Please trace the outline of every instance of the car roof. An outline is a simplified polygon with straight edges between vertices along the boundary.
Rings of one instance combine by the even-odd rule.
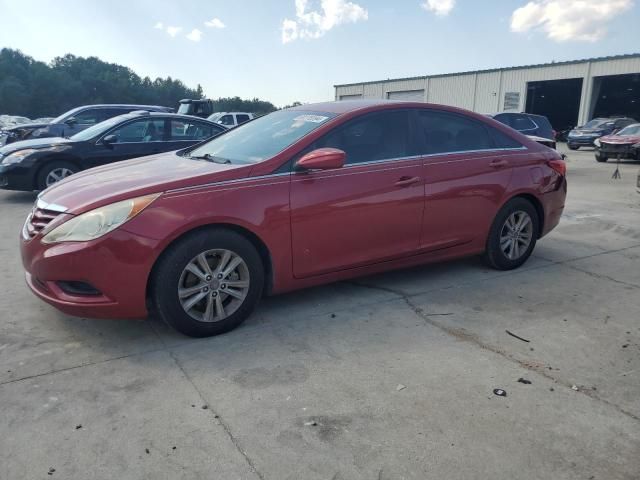
[[[206,123],[213,125],[220,126],[220,125],[214,122],[209,121],[208,119],[194,116],[174,113],[168,112],[160,112],[152,111],[148,112],[143,110],[136,112],[136,111],[121,115],[114,118],[131,119],[149,117],[162,117],[173,118],[186,121],[198,121]]]

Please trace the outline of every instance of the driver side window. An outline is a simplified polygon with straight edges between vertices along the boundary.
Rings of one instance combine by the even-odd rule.
[[[112,131],[110,134],[117,136],[117,141],[112,143],[134,143],[153,142],[164,141],[164,119],[141,119],[129,123]]]

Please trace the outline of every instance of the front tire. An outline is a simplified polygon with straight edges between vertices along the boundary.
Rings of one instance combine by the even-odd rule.
[[[567,145],[570,150],[578,150],[580,147],[576,145],[573,145],[569,144]]]
[[[596,153],[595,156],[596,161],[602,163],[606,162],[608,161],[608,157],[605,155],[601,153]]]
[[[78,172],[79,170],[77,166],[70,162],[66,161],[54,161],[46,164],[39,170],[36,179],[36,188],[41,191]]]
[[[164,321],[183,334],[193,337],[206,337],[222,334],[239,326],[253,311],[261,296],[264,283],[264,266],[258,251],[247,238],[231,230],[214,228],[197,232],[184,238],[174,245],[163,255],[153,275],[152,299],[153,307]]]
[[[531,254],[536,244],[540,222],[537,211],[529,201],[523,198],[515,198],[508,202],[498,213],[495,218],[488,237],[484,259],[488,265],[498,270],[509,270],[517,268],[524,264]]]

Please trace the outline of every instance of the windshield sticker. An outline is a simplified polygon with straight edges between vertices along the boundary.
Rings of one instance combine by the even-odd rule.
[[[301,115],[293,119],[297,122],[304,122],[317,123],[321,123],[327,120],[329,117],[325,116],[317,115],[306,114],[308,115]]]

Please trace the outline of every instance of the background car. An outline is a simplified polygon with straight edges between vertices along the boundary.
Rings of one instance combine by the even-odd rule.
[[[594,144],[596,148],[595,158],[599,162],[605,162],[610,158],[616,158],[640,160],[640,122],[626,127],[614,134],[605,136],[595,140]]]
[[[228,128],[233,128],[237,126],[247,122],[253,119],[254,117],[253,113],[242,112],[218,112],[209,116],[208,119],[209,120],[219,124],[223,125]]]
[[[577,127],[570,131],[567,137],[567,145],[570,150],[577,150],[582,146],[586,146],[590,147],[594,146],[595,140],[603,136],[612,134],[632,124],[637,123],[637,121],[628,117],[611,117],[609,118],[596,118],[591,120],[581,127]]]
[[[69,137],[91,126],[113,117],[135,111],[145,110],[169,113],[175,111],[171,108],[159,106],[116,104],[107,104],[103,105],[94,105],[78,107],[70,110],[49,122],[27,123],[4,129],[5,144],[35,138],[58,137]]]
[[[525,113],[506,112],[489,115],[496,120],[516,130],[525,135],[536,137],[541,137],[550,140],[555,141],[555,133],[549,121],[545,116]]]
[[[0,148],[0,188],[14,190],[42,190],[67,177],[82,170],[127,159],[181,149],[195,144],[226,131],[224,127],[209,121],[193,117],[167,113],[145,112],[132,113],[112,118],[87,129],[67,139],[59,137],[21,141]]]
[[[160,317],[188,336],[218,335],[237,326],[250,315],[264,293],[275,294],[382,271],[470,255],[482,255],[491,267],[506,271],[523,265],[540,239],[560,222],[566,195],[566,165],[560,154],[493,120],[465,110],[438,105],[382,100],[331,102],[277,111],[235,128],[212,140],[183,150],[84,172],[42,192],[23,228],[21,250],[28,285],[35,294],[66,313],[93,318],[139,318],[147,315],[149,305]]]

